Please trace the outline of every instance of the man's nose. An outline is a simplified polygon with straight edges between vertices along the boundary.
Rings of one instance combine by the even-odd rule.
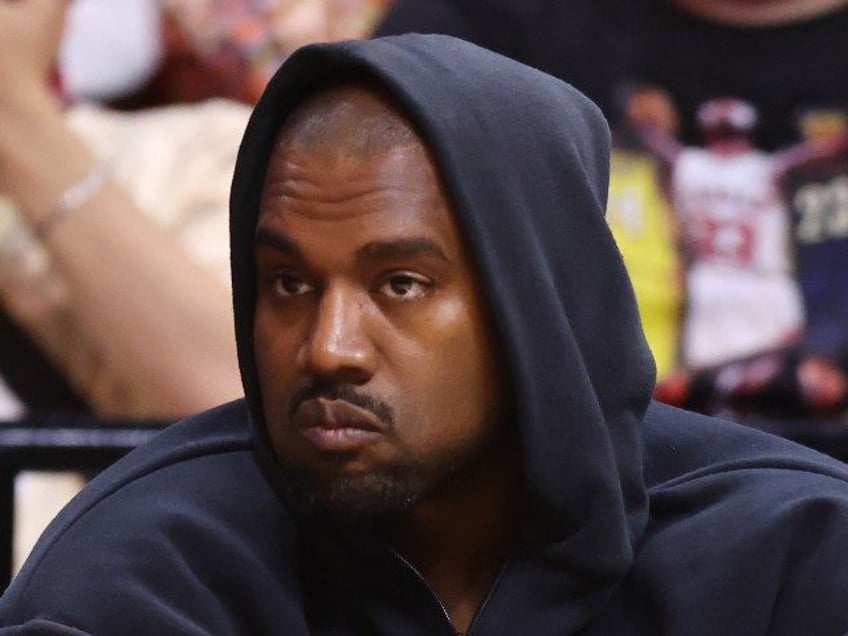
[[[357,384],[365,384],[374,373],[376,361],[376,351],[368,329],[369,317],[367,313],[369,300],[357,291],[338,286],[328,288],[323,295],[317,309],[310,335],[305,347],[305,361],[308,370],[311,374],[329,381]]]

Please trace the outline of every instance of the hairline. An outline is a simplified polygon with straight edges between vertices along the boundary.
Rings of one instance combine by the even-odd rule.
[[[417,145],[428,150],[428,146],[413,120],[386,88],[374,82],[351,81],[319,88],[300,100],[286,116],[276,135],[272,154],[297,150],[313,154],[325,152],[345,154],[360,158],[369,158],[402,147]],[[371,98],[370,104],[352,104],[347,97],[352,93],[366,94]]]

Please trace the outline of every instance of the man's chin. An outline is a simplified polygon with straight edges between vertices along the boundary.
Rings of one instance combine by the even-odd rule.
[[[373,474],[335,476],[331,478],[319,479],[307,475],[286,471],[284,483],[285,496],[297,512],[309,518],[326,520],[338,523],[371,526],[383,525],[411,510],[423,495],[423,488],[418,488],[394,476]]]

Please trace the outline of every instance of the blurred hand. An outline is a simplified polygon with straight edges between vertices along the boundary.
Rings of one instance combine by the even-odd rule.
[[[3,88],[0,96],[11,96],[23,92],[45,89],[50,72],[54,65],[62,35],[68,0],[0,0],[0,84]]]
[[[647,127],[656,127],[669,136],[676,136],[679,128],[679,115],[669,95],[662,89],[647,85],[631,89],[626,97],[625,112],[627,119],[634,128]]]
[[[682,368],[677,368],[670,372],[656,384],[653,394],[654,399],[669,405],[678,406],[685,406],[689,397],[691,385],[691,373]]]
[[[835,364],[823,358],[810,356],[802,360],[797,371],[798,381],[802,397],[812,412],[831,412],[842,409],[845,405],[846,396],[848,396],[848,378]]]

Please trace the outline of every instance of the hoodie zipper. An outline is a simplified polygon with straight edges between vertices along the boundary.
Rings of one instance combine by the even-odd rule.
[[[508,561],[507,559],[501,567],[481,604],[472,617],[468,630],[463,636],[471,636],[480,616],[482,615],[494,594],[504,575]]]
[[[424,587],[429,593],[432,598],[441,611],[444,618],[451,631],[451,636],[468,636],[455,628],[452,622],[449,614],[446,608],[431,586],[416,568],[401,554],[392,548],[391,552]]]
[[[450,630],[451,636],[472,636],[473,630],[480,616],[488,604],[500,582],[506,568],[506,563],[502,566],[480,606],[474,614],[466,632],[462,632],[455,627],[445,606],[432,587],[415,566],[410,563],[404,556],[392,548],[391,552],[422,585],[429,593],[435,603],[439,608]]]

